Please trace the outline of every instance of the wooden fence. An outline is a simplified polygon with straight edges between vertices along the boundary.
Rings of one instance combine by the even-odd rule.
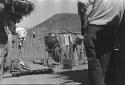
[[[11,43],[9,46],[9,50],[8,57],[9,59],[20,58],[26,61],[28,61],[38,59],[42,59],[47,57],[47,55],[48,55],[46,50],[45,49],[44,40],[37,36],[38,37],[33,38],[33,37],[34,36],[31,35],[27,36],[24,42],[24,44],[21,52],[18,47],[18,40],[16,39],[14,40],[14,44]],[[80,60],[82,55],[82,57],[85,57],[85,54],[84,45],[82,42],[82,45],[78,46],[78,48],[75,52],[77,53],[75,55],[79,56]],[[61,35],[60,33],[59,35]]]

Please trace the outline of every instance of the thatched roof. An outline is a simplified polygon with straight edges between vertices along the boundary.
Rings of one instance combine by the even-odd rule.
[[[34,28],[38,28],[44,30],[46,30],[46,32],[54,32],[58,33],[65,32],[76,32],[74,33],[82,31],[81,30],[80,19],[78,15],[77,14],[69,13],[59,13],[61,14],[57,14],[48,19],[44,22],[34,27]]]
[[[5,4],[5,14],[7,15],[7,19],[8,18],[14,22],[17,23],[19,23],[23,16],[27,16],[28,15],[32,12],[34,8],[34,4],[27,0],[4,0],[6,1]]]

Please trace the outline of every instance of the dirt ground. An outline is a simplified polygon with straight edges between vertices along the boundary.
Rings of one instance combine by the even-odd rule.
[[[62,66],[56,66],[53,68],[54,72],[49,74],[42,74],[32,75],[28,75],[17,77],[11,77],[5,78],[1,80],[0,79],[0,84],[51,84],[49,85],[53,84],[56,85],[54,84],[61,85],[82,85],[80,84],[84,85],[88,85],[88,78],[87,67],[89,66],[85,65],[78,65],[80,66],[75,66],[71,69],[62,69]],[[46,67],[41,65],[35,64],[33,64],[29,63],[29,64],[32,70],[33,69],[46,68]]]

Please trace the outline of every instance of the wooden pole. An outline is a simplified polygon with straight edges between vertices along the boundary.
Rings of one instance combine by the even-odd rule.
[[[4,61],[5,49],[5,45],[3,44],[0,45],[1,57],[1,67],[0,71],[1,69],[0,75],[0,79],[2,79],[4,74]],[[4,16],[3,17],[4,29],[5,30],[7,30],[6,24],[7,26],[7,19],[5,11],[3,14]],[[7,2],[7,0],[4,0],[5,5]]]
[[[5,47],[7,46],[3,44],[0,46],[0,51],[1,51],[1,73],[0,73],[0,78],[2,79],[4,74],[4,56],[5,56]],[[4,18],[4,29],[6,31],[7,30],[7,26],[6,25],[7,24],[7,20],[6,17]],[[8,33],[6,32],[6,33]],[[6,15],[5,15],[6,16]],[[7,43],[8,44],[8,43]]]
[[[4,60],[5,50],[5,46],[3,44],[1,47],[0,45],[1,57],[1,68],[0,79],[2,79],[4,74]]]

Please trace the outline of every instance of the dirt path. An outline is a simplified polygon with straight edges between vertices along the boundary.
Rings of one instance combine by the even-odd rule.
[[[62,68],[58,66],[54,68],[54,73],[48,74],[31,75],[16,77],[5,78],[2,80],[0,80],[0,84],[55,84],[53,85],[58,84],[78,85],[83,83],[83,85],[88,85],[88,80],[87,69],[87,65],[81,65],[79,66],[72,68],[74,69],[68,70],[60,69]],[[36,69],[42,67],[40,68],[44,68],[43,66],[37,65],[35,64],[31,66],[35,67],[31,69]]]

